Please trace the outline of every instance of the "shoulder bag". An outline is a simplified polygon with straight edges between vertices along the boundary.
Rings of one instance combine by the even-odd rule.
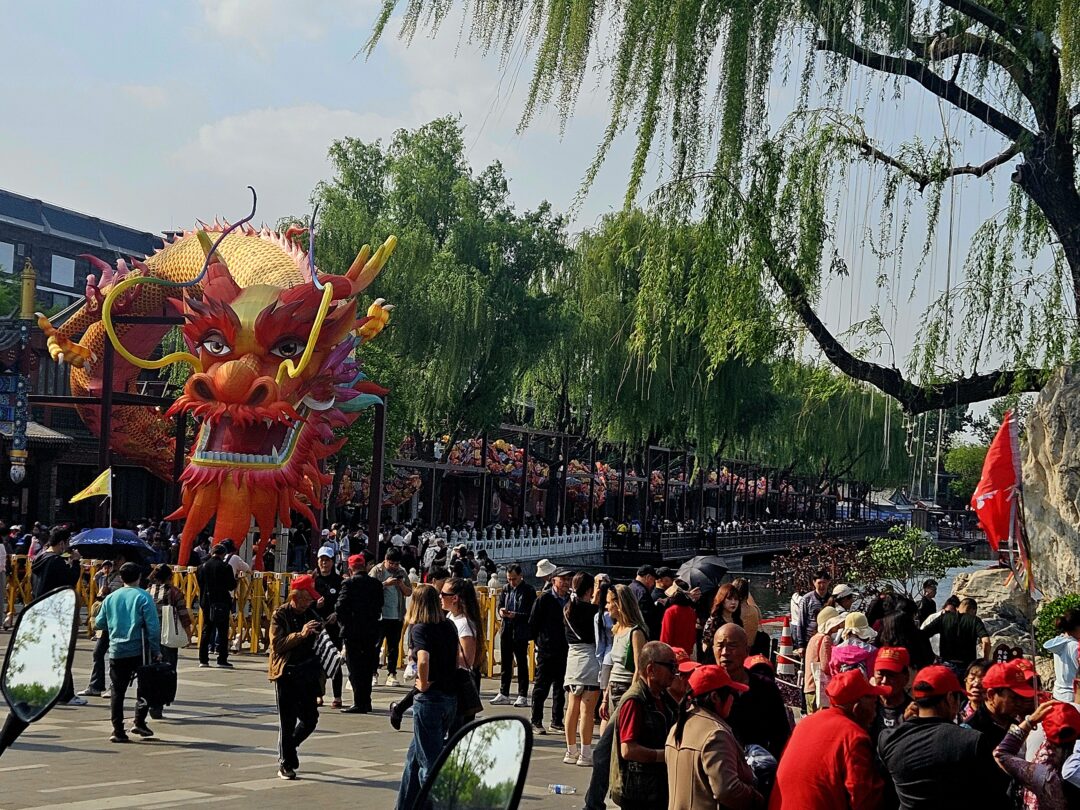
[[[316,639],[314,649],[315,656],[318,660],[327,679],[332,679],[341,673],[342,667],[341,654],[333,643],[325,629],[322,629]]]
[[[143,638],[143,664],[137,669],[136,674],[139,695],[151,706],[162,706],[171,704],[175,698],[177,689],[177,674],[171,663],[164,661],[152,662],[150,655],[150,648],[146,634],[144,629]]]
[[[647,634],[640,626],[635,626],[630,629],[627,645],[622,664],[625,670],[633,674],[636,669],[636,661],[633,644],[633,636],[634,632],[642,632],[647,639]]]
[[[483,705],[472,668],[456,667],[456,692],[458,700],[458,706],[457,713],[459,717],[470,719],[483,710]],[[459,639],[458,644],[464,658],[464,651]]]

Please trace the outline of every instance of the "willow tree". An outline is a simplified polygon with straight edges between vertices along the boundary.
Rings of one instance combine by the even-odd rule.
[[[687,261],[674,256],[680,246],[658,236],[644,265],[633,326],[636,349],[653,369],[674,334],[690,335],[701,342],[713,371],[736,351],[761,356],[773,346],[756,342],[760,321],[793,316],[839,370],[892,396],[911,414],[1039,388],[1051,366],[1078,357],[1077,303],[1080,298],[1080,198],[1075,183],[1077,34],[1080,18],[1073,4],[1028,0],[887,0],[871,3],[831,0],[483,0],[465,5],[467,38],[508,62],[525,43],[536,57],[522,126],[550,103],[565,120],[573,114],[578,92],[598,64],[610,82],[611,120],[586,179],[587,187],[619,134],[634,129],[638,145],[628,168],[627,204],[650,190],[651,200],[675,223],[701,217],[710,234]],[[905,299],[934,243],[944,192],[962,179],[989,178],[1012,169],[1008,205],[977,228],[958,278],[923,313],[916,346],[905,361],[866,353],[826,326],[819,312],[819,293],[830,274],[875,274],[896,301]],[[966,120],[970,134],[987,133],[997,149],[970,162],[956,159],[964,144],[924,123],[915,137],[891,147],[874,131],[863,103],[845,104],[844,87],[855,74],[879,78],[877,104],[891,104],[909,90]],[[844,188],[861,162],[888,172],[878,190],[881,224],[875,239],[876,263],[851,268],[837,237]],[[455,5],[447,0],[387,0],[367,48],[370,54],[399,5],[404,5],[403,36],[441,25]],[[770,127],[769,93],[800,44],[807,46],[801,94],[781,126]],[[925,199],[926,239],[897,260],[910,229],[907,217],[912,198]],[[650,156],[662,151],[668,170],[660,185],[645,189]],[[864,324],[864,337],[887,344],[886,323],[876,311]],[[688,274],[690,297],[678,299],[684,285],[670,283],[672,267]],[[815,77],[823,87],[820,98],[809,90]],[[766,304],[732,310],[733,301]],[[898,278],[886,270],[895,263],[904,269]],[[883,256],[881,243],[896,243]]]
[[[659,441],[674,447],[694,446],[703,463],[768,418],[774,401],[769,369],[762,363],[748,363],[733,357],[710,371],[707,354],[692,336],[670,331],[659,321],[650,326],[666,337],[650,369],[637,351],[634,325],[645,253],[658,232],[681,246],[677,254],[687,258],[702,235],[700,226],[669,227],[662,219],[637,210],[605,216],[597,227],[578,235],[573,256],[547,284],[560,302],[562,324],[548,349],[531,365],[521,382],[521,393],[535,404],[538,417],[558,423],[565,409],[579,416],[574,427],[605,443],[636,448]]]
[[[912,468],[903,416],[896,402],[869,387],[837,373],[827,364],[815,366],[789,361],[776,364],[773,369],[773,385],[777,402],[771,417],[747,438],[750,458],[762,458],[779,467],[815,478],[822,492],[843,480],[856,480],[880,486],[907,484]]]
[[[385,333],[359,350],[359,357],[369,378],[390,389],[386,439],[388,447],[397,448],[406,434],[424,439],[447,432],[453,437],[497,425],[511,406],[517,379],[536,353],[542,352],[554,329],[554,303],[539,281],[568,255],[562,218],[545,203],[532,212],[517,212],[510,201],[508,180],[497,162],[475,172],[466,161],[460,121],[442,117],[416,129],[397,131],[388,143],[345,138],[334,142],[329,153],[334,174],[314,188],[313,199],[319,206],[316,252],[320,266],[339,273],[348,267],[364,241],[377,244],[393,233],[401,240],[393,258],[370,289],[364,307],[377,295],[396,305]],[[348,430],[348,443],[338,459],[338,477],[349,458],[371,457],[371,412],[363,412]]]

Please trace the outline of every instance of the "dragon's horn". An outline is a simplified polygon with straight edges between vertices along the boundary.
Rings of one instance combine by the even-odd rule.
[[[197,230],[196,235],[205,257],[210,257],[212,252],[214,254],[211,259],[211,263],[217,263],[223,266],[228,270],[227,264],[220,251],[215,251],[213,243],[209,236],[205,230]]]
[[[358,292],[362,291],[374,280],[394,251],[398,241],[396,236],[391,235],[386,240],[376,251],[374,255],[364,261],[362,257],[366,258],[365,252],[370,250],[369,246],[364,246],[349,272],[349,278],[354,281],[354,289]],[[354,270],[360,266],[359,272],[353,277]]]
[[[364,244],[360,251],[346,273],[346,277],[351,281],[355,282],[362,271],[371,253],[370,245]]]

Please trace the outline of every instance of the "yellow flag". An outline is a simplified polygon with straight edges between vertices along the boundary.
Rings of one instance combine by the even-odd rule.
[[[87,487],[72,497],[68,502],[71,503],[85,499],[100,496],[111,497],[111,482],[112,472],[110,467],[97,476],[93,482]]]

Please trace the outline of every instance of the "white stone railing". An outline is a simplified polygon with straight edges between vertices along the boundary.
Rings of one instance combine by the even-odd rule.
[[[458,540],[474,551],[485,549],[489,557],[496,563],[504,563],[530,561],[588,554],[598,554],[603,552],[603,529],[599,526],[584,526],[576,525],[569,527],[555,527],[549,530],[546,537],[541,531],[530,528],[502,530],[490,527],[478,533],[474,529],[464,540],[459,536]]]

